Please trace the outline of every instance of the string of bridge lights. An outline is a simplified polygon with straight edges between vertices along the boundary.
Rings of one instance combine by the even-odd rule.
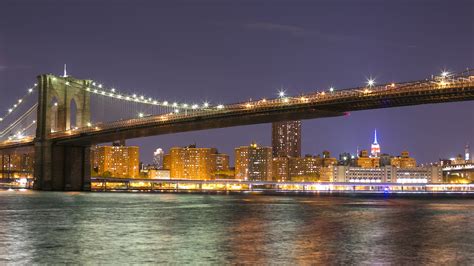
[[[193,110],[202,109],[209,110],[212,108],[208,102],[204,102],[202,105],[194,104],[181,103],[168,101],[159,101],[150,97],[140,96],[136,94],[131,94],[119,92],[114,88],[106,88],[101,84],[96,82],[92,82],[91,86],[84,89],[91,93],[116,99],[126,101],[157,106],[167,107],[171,107],[177,110],[182,109],[189,110]],[[221,110],[221,104],[215,107]],[[69,85],[67,81],[66,80],[66,85]]]
[[[34,125],[36,124],[36,120],[33,120],[30,124],[18,131],[17,132],[15,135],[11,136],[8,137],[8,140],[20,140],[25,138],[29,136],[24,136],[23,133]]]
[[[15,121],[14,121],[7,127],[1,131],[0,132],[0,137],[3,137],[8,133],[12,132],[14,128],[15,128],[21,123],[25,120],[28,119],[28,115],[32,114],[32,113],[36,112],[36,107],[37,109],[38,104],[36,103],[28,110],[23,114]],[[36,120],[33,120],[34,123],[36,123]]]
[[[35,88],[37,87],[37,84],[35,82],[34,86],[27,89],[27,93],[24,96],[17,100],[17,102],[7,110],[7,113],[2,117],[0,117],[0,123],[4,121],[7,117],[13,113],[15,109],[16,109],[25,101],[27,97],[33,93]]]

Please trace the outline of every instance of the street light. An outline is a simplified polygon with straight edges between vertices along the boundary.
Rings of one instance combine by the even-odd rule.
[[[370,87],[374,86],[375,84],[375,79],[371,78],[370,77],[367,81],[367,85]]]

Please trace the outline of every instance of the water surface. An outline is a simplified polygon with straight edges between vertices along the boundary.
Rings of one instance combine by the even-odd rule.
[[[0,263],[175,263],[263,263],[398,264],[442,264],[449,263],[474,264],[474,199],[375,199],[343,197],[300,197],[245,195],[148,194],[126,193],[73,193],[0,191]]]

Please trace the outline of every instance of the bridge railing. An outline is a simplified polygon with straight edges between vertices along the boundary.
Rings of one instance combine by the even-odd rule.
[[[115,121],[102,124],[98,123],[89,127],[80,128],[61,132],[56,132],[51,134],[51,138],[59,138],[103,131],[117,128],[130,127],[136,127],[153,123],[173,123],[188,119],[209,117],[210,116],[222,116],[226,114],[244,114],[249,112],[274,110],[292,107],[296,105],[308,105],[332,103],[335,101],[360,100],[364,100],[368,97],[376,97],[393,96],[397,94],[414,93],[419,93],[441,89],[447,89],[463,87],[470,87],[474,86],[474,77],[471,70],[461,75],[457,75],[441,78],[436,78],[418,81],[399,83],[391,83],[368,87],[360,87],[343,90],[338,90],[327,92],[317,92],[296,97],[285,97],[252,101],[242,102],[226,105],[221,108],[209,108],[192,112],[174,113],[170,113],[147,117]]]

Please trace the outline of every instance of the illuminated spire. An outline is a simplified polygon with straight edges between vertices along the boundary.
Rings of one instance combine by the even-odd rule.
[[[375,128],[374,135],[374,144],[378,144],[377,137],[377,132]]]
[[[371,146],[371,153],[372,157],[379,157],[381,151],[380,146],[377,139],[377,132],[375,128],[374,135],[374,141]]]
[[[63,77],[67,77],[67,66],[68,65],[64,64],[64,72]]]

